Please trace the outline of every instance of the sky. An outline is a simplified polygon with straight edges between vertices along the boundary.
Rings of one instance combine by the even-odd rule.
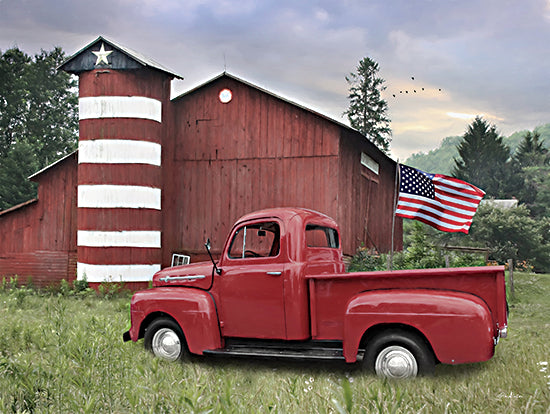
[[[172,84],[172,95],[176,96],[209,80],[225,71],[343,123],[348,123],[343,113],[349,105],[346,75],[354,71],[362,58],[369,57],[379,63],[379,76],[385,79],[383,97],[387,102],[392,131],[391,154],[393,159],[402,161],[412,154],[436,148],[445,137],[463,135],[476,115],[492,123],[503,136],[550,123],[550,0],[236,0],[0,0],[0,50],[16,47],[31,55],[60,46],[69,57],[94,40],[100,35],[143,54],[184,77]]]

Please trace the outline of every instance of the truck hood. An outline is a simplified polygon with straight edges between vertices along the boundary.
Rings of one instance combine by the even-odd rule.
[[[187,265],[166,268],[156,273],[153,277],[153,287],[170,286],[186,286],[204,289],[208,289],[211,285],[212,280],[213,266],[211,262],[201,262]]]

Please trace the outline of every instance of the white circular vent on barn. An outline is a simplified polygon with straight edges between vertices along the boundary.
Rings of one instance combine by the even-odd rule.
[[[219,94],[219,99],[221,103],[229,103],[232,99],[232,92],[230,89],[224,88],[226,89],[222,89]]]

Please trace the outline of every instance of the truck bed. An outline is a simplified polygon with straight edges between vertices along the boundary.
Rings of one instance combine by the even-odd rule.
[[[504,266],[488,266],[483,267],[427,269],[346,273],[336,274],[319,274],[306,276],[309,286],[311,321],[311,334],[313,339],[330,340],[341,340],[344,336],[344,315],[350,301],[359,293],[369,291],[397,289],[415,291],[444,291],[468,293],[478,297],[486,303],[492,313],[495,324],[500,323],[500,327],[506,323],[506,302],[498,299],[505,296]]]

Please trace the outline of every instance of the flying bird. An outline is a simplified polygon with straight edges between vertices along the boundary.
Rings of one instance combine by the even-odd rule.
[[[412,94],[422,94],[423,96],[423,92],[428,94],[433,93],[436,91],[442,92],[442,88],[431,88],[421,87],[417,89],[411,89],[410,92]],[[408,95],[409,94],[409,90],[399,90],[399,94],[403,94],[404,93]],[[391,95],[395,98],[397,97],[397,91]],[[409,77],[412,81],[416,81],[414,76]]]

